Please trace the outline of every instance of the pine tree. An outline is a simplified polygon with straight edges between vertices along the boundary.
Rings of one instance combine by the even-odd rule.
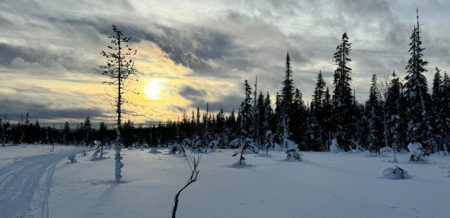
[[[101,54],[108,59],[105,65],[99,66],[103,70],[102,74],[111,77],[111,82],[102,82],[117,87],[116,108],[117,117],[116,138],[116,143],[115,148],[116,152],[115,157],[115,179],[116,183],[120,183],[122,178],[121,171],[123,165],[121,153],[121,137],[120,130],[122,126],[121,122],[122,110],[122,106],[125,101],[124,101],[123,97],[125,85],[124,83],[129,77],[137,72],[134,66],[134,61],[128,58],[132,55],[136,55],[137,51],[132,49],[128,44],[130,37],[124,37],[122,32],[114,25],[112,25],[114,34],[110,36],[112,46],[108,46],[109,52],[102,51]]]
[[[347,150],[348,150],[354,129],[353,130],[354,121],[353,117],[354,107],[354,103],[352,93],[350,86],[351,79],[350,74],[351,69],[347,64],[352,60],[348,57],[351,50],[351,43],[348,42],[348,37],[346,33],[344,33],[341,39],[341,43],[337,46],[333,61],[338,66],[335,71],[333,83],[335,87],[333,98],[333,110],[334,124],[336,129],[335,132],[335,136],[338,140],[338,145]]]
[[[430,123],[428,118],[427,107],[429,104],[429,97],[426,77],[422,74],[427,71],[425,68],[429,61],[423,60],[423,54],[424,48],[422,48],[422,40],[420,34],[420,26],[418,13],[417,9],[417,25],[414,27],[412,32],[409,52],[411,56],[406,67],[407,72],[405,88],[405,92],[406,108],[407,112],[406,117],[408,121],[408,141],[412,141],[414,140],[424,144],[424,148],[430,152],[432,151],[434,144]]]

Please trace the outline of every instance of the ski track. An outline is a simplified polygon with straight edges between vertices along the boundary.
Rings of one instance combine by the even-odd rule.
[[[59,151],[55,150],[54,153],[33,156],[17,159],[12,163],[0,169],[0,217],[5,218],[32,217],[49,217],[48,201],[50,193],[50,189],[52,184],[52,179],[56,166],[61,160],[66,159],[71,154],[75,154],[80,152],[80,150]]]

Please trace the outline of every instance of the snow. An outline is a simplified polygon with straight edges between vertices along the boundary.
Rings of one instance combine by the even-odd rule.
[[[287,162],[285,152],[270,150],[271,157],[261,157],[255,154],[246,154],[246,159],[253,167],[241,168],[232,168],[228,167],[237,159],[231,156],[236,151],[216,149],[216,152],[202,154],[202,160],[199,166],[200,173],[197,181],[181,193],[177,217],[363,217],[448,217],[450,197],[450,177],[447,172],[450,156],[430,155],[427,164],[417,164],[409,162],[409,153],[397,153],[398,166],[409,171],[409,179],[393,180],[383,178],[382,173],[385,169],[396,167],[384,159],[392,159],[392,153],[385,153],[387,156],[365,157],[355,153],[302,152],[303,162]],[[14,217],[14,211],[24,211],[30,207],[35,209],[28,212],[29,217],[45,217],[47,210],[50,217],[170,217],[175,195],[185,184],[191,172],[185,157],[181,155],[168,155],[169,149],[159,149],[159,154],[148,153],[150,149],[122,150],[125,165],[122,169],[123,183],[115,184],[113,150],[106,150],[105,158],[91,162],[93,151],[88,151],[86,156],[77,155],[77,164],[66,164],[66,159],[71,153],[80,152],[76,147],[55,146],[55,151],[50,153],[51,146],[18,146],[12,147],[0,148],[0,217]],[[21,187],[21,183],[11,183],[12,187],[5,186],[5,179],[13,177],[19,181],[23,179],[40,182],[26,188]],[[18,191],[23,189],[22,200],[11,203],[11,195]],[[34,194],[31,205],[26,201]]]

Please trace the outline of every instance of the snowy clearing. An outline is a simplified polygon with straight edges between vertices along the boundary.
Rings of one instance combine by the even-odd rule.
[[[70,147],[59,148],[58,150],[51,150],[51,146],[28,146],[22,147],[18,147],[12,147],[4,148],[1,156],[0,181],[0,191],[1,195],[0,199],[1,217],[48,217],[49,208],[48,207],[48,201],[52,184],[52,180],[56,165],[63,159],[67,159],[68,155],[73,155],[81,151]],[[21,151],[24,155],[18,155]]]
[[[375,157],[365,157],[360,154],[346,153],[302,152],[303,162],[287,162],[285,153],[271,151],[269,157],[262,157],[256,154],[246,154],[246,161],[253,167],[241,168],[229,167],[239,159],[231,156],[235,150],[218,150],[213,153],[202,154],[198,180],[181,193],[177,217],[447,217],[450,213],[450,177],[447,168],[450,157],[436,155],[428,157],[429,164],[409,163],[407,154],[397,154],[398,166],[408,171],[410,178],[397,180],[383,179],[383,169],[396,166],[388,161],[392,159],[390,153]],[[123,184],[114,184],[114,169],[113,150],[108,150],[104,159],[91,160],[92,151],[84,157],[77,154],[77,163],[66,164],[67,156],[73,151],[73,147],[56,147],[57,154],[43,154],[42,146],[1,148],[0,160],[12,158],[23,150],[35,148],[37,156],[22,157],[12,163],[0,162],[0,169],[2,177],[0,217],[17,217],[11,211],[25,212],[25,207],[31,208],[27,215],[38,216],[45,215],[47,210],[44,199],[48,199],[49,217],[170,217],[175,194],[186,184],[190,171],[185,158],[177,155],[169,155],[167,149],[159,149],[160,154],[152,154],[147,150],[124,150]],[[34,196],[33,202],[42,202],[38,205],[24,200],[15,202],[9,211],[4,208],[5,203],[11,204],[11,199],[2,193],[15,193],[22,189],[28,195],[33,195],[38,189],[39,197]],[[10,187],[5,186],[5,172],[10,172],[17,177],[16,181],[32,179],[35,183],[28,188],[21,189],[17,184]],[[47,190],[52,171],[54,166],[53,182],[49,196]],[[41,182],[38,186],[34,178],[41,174]],[[22,168],[32,170],[25,172],[18,170]]]

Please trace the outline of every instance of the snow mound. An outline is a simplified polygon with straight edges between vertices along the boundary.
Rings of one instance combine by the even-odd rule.
[[[273,157],[273,155],[264,153],[260,153],[254,156],[261,157]]]
[[[397,166],[394,167],[396,168],[386,168],[383,172],[383,178],[387,179],[396,180],[401,179],[405,179],[409,178],[409,175],[407,171]]]
[[[393,152],[393,149],[390,147],[384,147],[380,149],[380,153],[388,153]]]
[[[69,155],[69,156],[66,163],[76,163],[77,162],[76,157],[76,155],[74,154],[73,154]]]
[[[240,168],[255,167],[251,164],[245,164],[247,163],[241,164],[240,161],[238,161],[234,163],[229,165],[230,168]]]
[[[449,160],[447,168],[447,171],[450,175],[450,162]]]
[[[153,147],[148,153],[155,154],[162,153],[158,151],[157,148]]]
[[[378,156],[376,154],[369,152],[371,151],[365,150],[367,151],[362,152],[361,156],[366,157],[373,157]]]

